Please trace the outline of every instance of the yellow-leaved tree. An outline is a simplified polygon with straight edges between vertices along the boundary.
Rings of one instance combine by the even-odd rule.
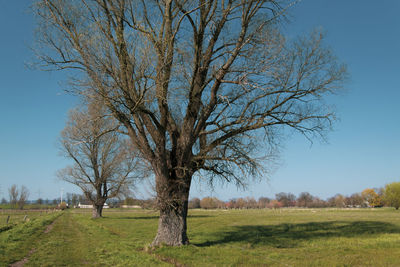
[[[375,192],[375,190],[371,188],[366,188],[368,189],[363,190],[361,194],[364,201],[367,201],[369,206],[372,207],[379,207],[383,206],[383,200],[381,196]]]

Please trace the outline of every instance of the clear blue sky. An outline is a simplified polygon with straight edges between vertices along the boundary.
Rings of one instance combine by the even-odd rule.
[[[323,28],[327,34],[326,42],[343,62],[347,63],[351,79],[346,85],[346,91],[328,100],[336,106],[340,120],[334,125],[335,130],[328,135],[328,144],[317,141],[312,145],[303,137],[295,135],[285,143],[281,153],[281,164],[267,181],[252,184],[247,191],[239,191],[233,186],[218,187],[212,192],[207,186],[195,183],[190,196],[202,197],[212,195],[227,200],[234,197],[247,196],[259,197],[264,196],[272,197],[279,192],[291,192],[297,195],[305,190],[324,199],[337,193],[348,194],[359,192],[368,187],[382,187],[387,183],[400,180],[400,85],[398,81],[400,74],[400,1],[394,0],[303,0],[290,10],[291,23],[284,27],[290,36],[307,33],[316,28]],[[0,0],[0,197],[8,198],[7,190],[12,184],[23,185],[29,187],[31,199],[43,198],[51,199],[59,196],[61,187],[66,192],[80,192],[74,186],[58,181],[54,173],[59,169],[65,167],[68,162],[58,155],[57,138],[64,125],[68,111],[78,101],[63,92],[64,73],[52,73],[30,70],[24,65],[34,60],[29,47],[32,42],[35,26],[34,20],[29,10],[30,0]]]

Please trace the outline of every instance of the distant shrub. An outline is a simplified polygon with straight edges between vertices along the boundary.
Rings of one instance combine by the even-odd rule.
[[[284,205],[280,202],[276,200],[272,200],[267,204],[267,208],[274,208],[272,209],[282,208],[283,206]]]
[[[201,207],[200,204],[200,199],[198,198],[194,198],[190,200],[188,204],[190,210],[191,209],[197,209]]]
[[[64,210],[68,208],[68,206],[66,202],[61,202],[58,206],[59,209]]]
[[[204,197],[200,202],[200,207],[204,209],[210,209],[225,208],[225,206],[224,202],[214,197]]]
[[[156,209],[157,207],[157,203],[156,199],[152,198],[150,198],[148,199],[142,200],[139,205],[143,207],[141,208],[148,209]]]
[[[136,205],[141,206],[143,203],[142,204],[143,200],[137,199],[131,197],[127,197],[123,202],[123,205],[127,205],[131,206]]]

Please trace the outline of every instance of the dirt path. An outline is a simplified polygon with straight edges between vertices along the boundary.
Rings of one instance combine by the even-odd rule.
[[[57,219],[55,220],[49,225],[47,227],[44,232],[46,235],[48,233],[53,229],[54,225],[54,224]]]
[[[87,216],[66,212],[44,228],[38,239],[27,248],[34,247],[23,259],[9,266],[15,267],[34,266],[48,267],[57,266],[160,266],[174,266],[183,267],[184,265],[174,259],[163,256],[159,256],[142,250],[136,251],[136,245],[131,243],[128,236],[125,236],[118,221],[114,224],[107,224],[108,220],[104,219],[104,224],[100,221],[92,220]]]

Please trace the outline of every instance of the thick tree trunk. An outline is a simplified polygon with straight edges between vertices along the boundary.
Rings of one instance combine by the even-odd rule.
[[[172,246],[177,246],[189,244],[189,240],[187,236],[187,203],[183,203],[178,207],[165,208],[162,210],[160,210],[160,214],[157,234],[152,244],[154,246],[158,246],[164,244]]]
[[[103,204],[99,205],[93,205],[92,216],[92,218],[98,218],[102,217]]]
[[[181,179],[170,177],[157,177],[157,189],[158,205],[160,210],[160,214],[157,234],[151,246],[167,245],[172,246],[177,246],[189,244],[189,240],[187,236],[187,224],[188,202],[191,179],[191,175],[186,175],[186,177]]]

